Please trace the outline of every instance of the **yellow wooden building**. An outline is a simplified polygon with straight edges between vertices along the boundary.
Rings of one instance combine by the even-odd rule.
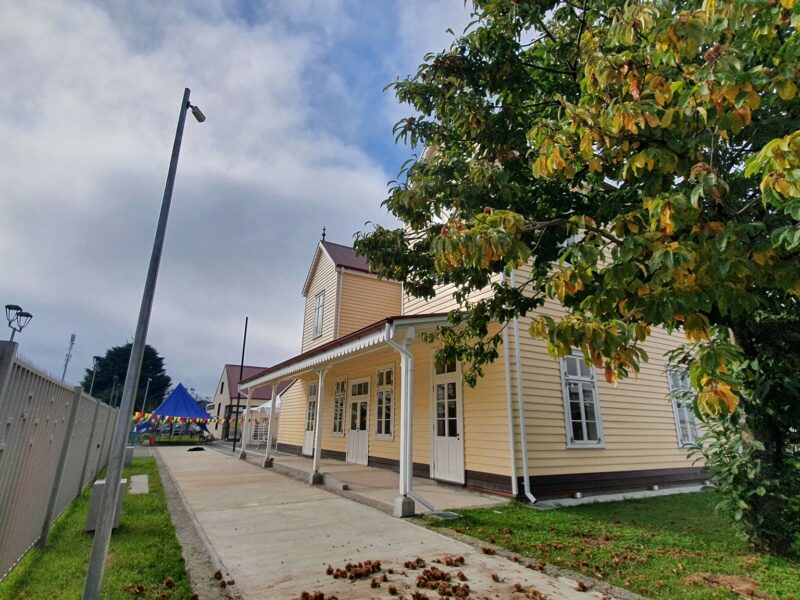
[[[420,334],[445,322],[447,312],[455,307],[450,288],[442,287],[433,300],[425,301],[404,296],[401,283],[379,280],[351,248],[323,241],[318,244],[304,287],[305,312],[301,354],[243,379],[239,385],[244,395],[264,386],[291,383],[281,394],[281,421],[276,435],[278,451],[313,456],[316,472],[321,457],[399,470],[395,515],[404,516],[413,512],[412,475],[524,499],[542,498],[691,483],[703,479],[702,469],[688,460],[686,446],[695,440],[696,424],[691,412],[669,400],[670,385],[682,385],[683,378],[668,372],[664,354],[679,343],[665,332],[656,332],[644,345],[651,359],[637,376],[609,386],[579,355],[558,361],[548,355],[544,343],[529,336],[529,316],[504,328],[499,360],[485,368],[485,375],[473,389],[463,384],[459,364],[435,366],[433,356],[435,347],[420,340]],[[564,309],[549,303],[540,311],[555,314]]]

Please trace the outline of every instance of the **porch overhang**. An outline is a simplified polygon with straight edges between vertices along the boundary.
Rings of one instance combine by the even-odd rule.
[[[240,382],[238,388],[241,393],[246,393],[250,390],[294,377],[301,373],[324,367],[340,359],[383,346],[390,346],[388,342],[394,339],[395,333],[399,330],[412,327],[419,328],[431,327],[446,323],[448,313],[434,313],[432,314],[388,317],[345,336],[322,345],[269,368]]]

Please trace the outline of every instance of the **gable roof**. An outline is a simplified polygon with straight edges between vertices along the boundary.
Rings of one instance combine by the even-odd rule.
[[[367,259],[363,256],[357,255],[352,247],[321,240],[318,244],[307,275],[301,294],[305,297],[310,286],[313,274],[320,259],[325,255],[331,260],[336,268],[340,268],[367,273],[371,272]]]
[[[320,243],[337,266],[369,273],[370,269],[366,258],[356,254],[354,248],[326,241]]]
[[[238,390],[238,386],[240,369],[240,365],[226,364],[224,368],[228,397],[235,398],[236,394],[231,393]],[[256,388],[253,392],[252,400],[266,401],[272,399],[272,384],[267,386]],[[266,367],[254,366],[243,366],[241,380],[247,379],[256,374],[263,371]],[[288,387],[289,381],[279,386],[278,393],[281,393]]]

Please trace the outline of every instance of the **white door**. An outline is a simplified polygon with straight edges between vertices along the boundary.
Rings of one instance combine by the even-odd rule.
[[[369,433],[368,429],[369,397],[369,380],[352,382],[349,406],[349,414],[347,436],[347,451],[346,458],[348,462],[366,465],[368,461],[368,443]]]
[[[464,473],[463,423],[461,389],[461,381],[456,364],[435,368],[432,409],[433,413],[432,475],[434,479],[463,484],[465,480]]]
[[[308,397],[304,437],[304,441],[302,451],[304,455],[310,456],[314,454],[315,434],[315,427],[317,400],[317,383],[309,385],[309,393]]]

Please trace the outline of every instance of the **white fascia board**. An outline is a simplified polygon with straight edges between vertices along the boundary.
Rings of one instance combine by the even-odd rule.
[[[281,380],[286,379],[293,375],[333,361],[344,356],[350,355],[385,342],[385,329],[380,330],[360,336],[340,346],[334,347],[324,352],[309,357],[258,378],[239,386],[239,390],[243,392],[250,388],[260,387],[266,384],[273,383],[277,384]]]

